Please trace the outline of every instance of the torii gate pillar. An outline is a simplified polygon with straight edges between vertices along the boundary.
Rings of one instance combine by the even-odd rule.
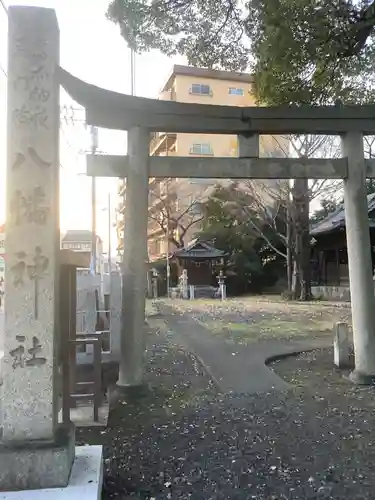
[[[117,384],[119,389],[141,386],[143,377],[143,357],[145,349],[145,308],[146,286],[147,256],[148,199],[149,165],[149,147],[150,135],[148,129],[136,127],[129,130],[128,135],[128,145],[129,167],[127,178],[124,229],[124,248],[122,278],[121,338],[121,352],[119,368],[119,378]]]
[[[368,221],[368,208],[365,188],[366,172],[363,145],[363,133],[355,131],[342,136],[342,147],[343,153],[348,159],[348,176],[344,181],[344,194],[347,244],[352,314],[353,336],[355,355],[355,369],[350,376],[355,383],[365,384],[374,383],[375,379],[375,310],[370,237]]]

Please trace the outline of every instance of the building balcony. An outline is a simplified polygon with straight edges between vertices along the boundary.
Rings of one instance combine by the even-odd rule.
[[[118,217],[119,219],[122,218],[124,213],[126,204],[124,202],[120,201],[117,206],[117,213],[119,214]]]
[[[124,227],[124,218],[118,218],[116,222],[116,228],[117,232],[122,231],[123,231]]]
[[[120,179],[118,185],[118,194],[119,196],[123,196],[125,194],[126,186],[126,179]]]
[[[151,226],[149,225],[147,233],[148,240],[152,240],[161,236],[165,236],[163,235],[165,234],[163,230],[159,225]]]
[[[170,190],[174,189],[174,188],[176,184],[176,178],[171,178],[173,177],[167,178],[162,178],[150,177],[149,180],[149,189],[153,191],[155,191],[155,189],[159,189],[157,187],[160,183],[161,185],[165,184],[168,179],[168,187]],[[171,156],[175,156],[175,152],[172,153]],[[162,156],[164,155],[160,155],[158,156]]]
[[[159,96],[159,100],[163,100],[176,101],[176,93],[174,88],[173,87],[160,92]]]
[[[150,263],[157,262],[163,259],[166,259],[167,257],[166,253],[165,252],[157,253],[152,252],[154,253],[149,252],[149,261]]]
[[[175,149],[177,137],[177,134],[173,133],[157,132],[151,134],[150,147],[150,155],[152,156],[157,155],[155,156],[162,155],[171,155],[175,154]]]

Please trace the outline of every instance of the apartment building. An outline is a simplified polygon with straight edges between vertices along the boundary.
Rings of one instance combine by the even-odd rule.
[[[168,251],[173,251],[175,247],[167,238],[165,232],[165,219],[168,214],[168,230],[178,242],[182,236],[186,245],[192,239],[199,226],[194,220],[199,218],[199,202],[209,195],[217,183],[216,179],[150,179],[150,195],[148,252],[151,261],[164,257]],[[239,106],[255,106],[255,101],[252,89],[252,76],[248,74],[175,65],[159,95],[159,99],[190,103],[194,103]],[[237,136],[208,134],[176,134],[159,132],[152,135],[150,143],[150,154],[161,156],[171,155],[196,157],[203,156],[234,157],[238,156],[238,143]],[[270,138],[266,140],[261,139],[260,144],[261,155],[280,156],[278,143]],[[120,214],[118,223],[119,252],[123,250],[123,218]],[[119,195],[123,196],[125,189],[125,181],[120,181]],[[120,200],[119,213],[123,213],[124,201]]]

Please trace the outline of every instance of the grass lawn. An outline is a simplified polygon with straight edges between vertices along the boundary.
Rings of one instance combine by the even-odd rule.
[[[324,337],[332,335],[333,326],[336,322],[343,321],[350,323],[351,319],[349,304],[315,301],[306,303],[296,302],[287,302],[276,296],[261,296],[259,297],[244,297],[222,301],[211,299],[201,299],[192,301],[176,300],[167,301],[178,313],[187,314],[207,328],[215,335],[222,337],[229,343],[246,344],[259,340],[280,338],[287,339],[299,339]]]

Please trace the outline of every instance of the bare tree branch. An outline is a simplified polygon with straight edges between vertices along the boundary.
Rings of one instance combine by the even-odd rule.
[[[177,203],[178,187],[172,183],[167,185],[166,189],[160,190],[160,182],[152,187],[150,191],[149,219],[155,221],[163,232],[165,236],[168,236],[170,242],[178,248],[184,247],[184,239],[190,228],[202,221],[204,217],[200,209],[201,200],[200,195],[190,199],[188,204],[179,208]],[[168,178],[167,182],[171,181]],[[181,197],[184,199],[187,197]]]

